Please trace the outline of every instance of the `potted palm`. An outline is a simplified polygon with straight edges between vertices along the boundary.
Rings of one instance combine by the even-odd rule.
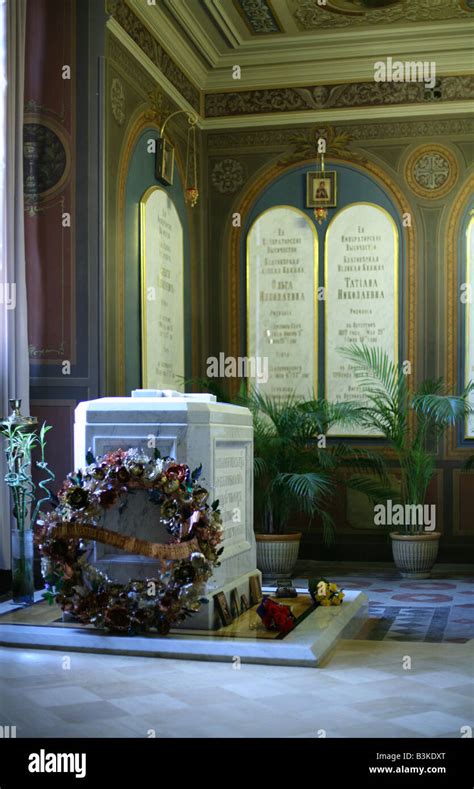
[[[332,425],[354,423],[359,409],[352,404],[331,404],[322,399],[306,401],[291,397],[283,401],[277,401],[253,389],[250,394],[239,398],[239,403],[248,407],[253,414],[254,436],[255,524],[257,546],[257,565],[266,578],[281,578],[290,576],[296,562],[302,533],[291,531],[292,521],[302,512],[309,517],[310,523],[317,514],[322,521],[324,542],[329,545],[334,539],[334,525],[329,506],[340,482],[376,500],[384,498],[390,491],[382,460],[364,449],[352,447],[343,442],[326,443],[326,434]]]
[[[21,401],[9,401],[14,410],[12,415],[0,423],[0,433],[6,440],[7,471],[5,481],[10,490],[13,502],[13,514],[18,528],[12,529],[12,601],[18,605],[30,605],[34,599],[33,546],[33,530],[30,526],[35,524],[40,508],[52,496],[45,483],[56,479],[45,460],[46,434],[52,428],[44,423],[38,431],[37,419],[21,416],[20,411]],[[37,485],[33,479],[32,470],[33,465],[45,476]],[[32,461],[32,452],[39,449],[40,460]],[[45,494],[38,498],[37,493],[39,487]]]
[[[397,525],[401,528],[390,532],[395,563],[403,577],[427,579],[437,558],[440,534],[434,528],[433,518],[424,519],[426,492],[435,471],[435,456],[432,449],[448,428],[472,411],[467,399],[474,388],[472,383],[458,396],[447,393],[442,379],[426,380],[415,389],[410,387],[409,378],[402,366],[392,362],[383,350],[362,345],[352,345],[340,351],[353,364],[359,385],[368,403],[359,407],[358,421],[363,427],[377,430],[388,442],[397,457],[400,475],[399,504],[397,502],[397,519],[389,517],[387,525]],[[391,502],[387,502],[391,512],[395,512]]]

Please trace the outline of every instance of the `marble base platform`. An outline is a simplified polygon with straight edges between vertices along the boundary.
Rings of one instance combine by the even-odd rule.
[[[11,609],[11,605],[4,603],[0,605],[0,646],[35,648],[180,659],[231,662],[239,658],[242,663],[252,663],[317,667],[334,648],[339,640],[354,638],[366,622],[368,615],[368,597],[360,591],[348,591],[343,604],[338,607],[319,607],[313,611],[290,633],[284,639],[232,638],[203,634],[197,635],[174,633],[166,637],[153,636],[124,636],[100,633],[92,630],[69,627],[38,626],[1,623],[1,614]]]

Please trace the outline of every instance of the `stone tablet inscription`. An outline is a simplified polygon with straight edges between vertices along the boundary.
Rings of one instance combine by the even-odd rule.
[[[327,231],[325,261],[325,362],[326,366],[325,397],[332,402],[351,401],[364,401],[364,395],[354,374],[354,368],[339,352],[340,348],[352,344],[363,344],[384,349],[392,360],[398,360],[398,232],[393,220],[383,208],[369,204],[353,204],[341,210],[332,221]],[[335,427],[328,434],[333,435],[379,435],[375,432],[364,432],[359,428]]]
[[[257,218],[249,232],[247,242],[247,304],[248,356],[252,358],[266,358],[267,379],[251,381],[257,388],[273,398],[282,400],[293,394],[312,398],[316,383],[317,295],[317,254],[318,246],[316,230],[308,217],[298,209],[287,206],[279,206],[266,211]]]
[[[215,496],[219,501],[219,507],[221,511],[224,533],[224,542],[226,546],[246,540],[246,510],[247,506],[246,485],[246,448],[233,445],[217,444],[215,449],[214,464],[214,484]]]
[[[159,188],[152,188],[145,193],[141,206],[141,264],[142,286],[142,356],[144,388],[175,388],[184,373],[184,311],[183,278],[184,260],[183,229],[175,206],[164,190]]]

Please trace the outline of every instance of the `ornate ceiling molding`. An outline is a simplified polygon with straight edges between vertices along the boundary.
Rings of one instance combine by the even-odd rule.
[[[254,35],[260,35],[279,34],[283,31],[275,12],[269,0],[234,0],[234,4],[239,12],[242,16],[250,31]]]
[[[441,118],[425,120],[402,121],[352,124],[332,127],[335,134],[349,133],[352,142],[358,141],[369,142],[373,140],[402,140],[432,137],[456,137],[463,136],[470,140],[474,134],[474,117],[465,118]],[[315,129],[306,127],[299,129],[292,128],[288,129],[275,128],[252,130],[212,132],[208,135],[208,150],[210,154],[217,154],[227,150],[246,150],[254,152],[273,148],[277,151],[292,145],[296,133],[305,138],[308,144],[314,141]]]
[[[205,95],[205,118],[213,118],[285,112],[289,113],[312,110],[419,104],[426,104],[459,100],[470,101],[474,100],[474,75],[465,76],[440,77],[432,90],[421,82],[363,82],[334,85],[316,85],[301,87],[213,93]]]
[[[237,63],[242,69],[242,79],[239,85],[249,89],[274,88],[310,84],[317,74],[318,83],[346,83],[348,78],[360,82],[372,80],[375,62],[391,54],[406,62],[420,61],[435,62],[437,73],[446,76],[472,73],[472,25],[474,14],[462,6],[460,0],[404,0],[380,10],[361,8],[362,0],[327,0],[327,7],[317,7],[317,18],[325,22],[324,28],[301,29],[290,12],[290,0],[213,0],[156,0],[155,4],[139,0],[122,0],[142,24],[163,46],[189,80],[202,91],[231,92],[236,87],[231,68]],[[301,0],[294,0],[294,6],[300,8]],[[282,30],[277,32],[273,18]]]
[[[227,65],[227,55],[218,63],[210,63],[207,72],[202,63],[194,73],[196,84],[184,73],[198,60],[186,61],[184,54],[190,49],[180,45],[179,30],[175,31],[169,18],[167,22],[173,34],[163,47],[160,42],[164,34],[159,25],[164,9],[152,6],[138,5],[138,0],[107,0],[107,9],[111,15],[107,27],[153,79],[163,85],[170,97],[183,109],[188,108],[198,113],[200,127],[211,130],[233,125],[238,127],[251,126],[258,115],[258,122],[267,125],[320,121],[339,122],[367,117],[373,120],[415,116],[422,106],[424,116],[466,112],[474,96],[474,76],[467,73],[461,76],[445,74],[437,79],[434,88],[427,88],[423,82],[376,82],[372,79],[358,79],[361,63],[360,53],[356,58],[352,48],[362,43],[353,40],[352,31],[342,31],[338,37],[347,37],[347,53],[343,65],[349,59],[353,67],[351,83],[322,81],[318,84],[294,85],[290,87],[271,87],[277,79],[280,85],[291,84],[291,74],[287,64],[274,62],[275,51],[259,45],[268,42],[269,36],[261,36],[251,51],[243,45],[238,51],[240,60],[247,56],[260,58],[260,71],[244,66],[241,84],[247,83],[247,89],[235,90],[235,81],[226,76],[232,88],[211,92],[207,85],[221,81],[223,73],[230,74],[233,69]],[[440,55],[462,56],[466,48],[463,42],[469,31],[461,30],[458,21],[454,45],[448,33]],[[440,36],[439,28],[427,34],[420,43],[420,57],[427,57],[432,35]],[[369,48],[365,53],[363,70],[366,74],[374,52]],[[268,84],[252,86],[263,68]],[[376,42],[371,36],[371,45],[379,47],[389,42],[386,36]],[[288,43],[296,38],[283,35],[281,40]],[[325,34],[322,48],[331,45]],[[301,62],[295,61],[294,68],[301,68]],[[332,78],[341,72],[335,68]],[[167,7],[176,0],[166,0]],[[229,56],[235,58],[236,49]],[[188,16],[194,12],[188,8]],[[322,49],[318,57],[323,57]]]
[[[140,19],[133,12],[124,0],[107,0],[107,11],[126,32],[135,43],[196,111],[200,112],[200,91],[189,79]]]

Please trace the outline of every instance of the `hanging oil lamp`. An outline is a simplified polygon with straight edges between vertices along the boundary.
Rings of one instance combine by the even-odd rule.
[[[187,138],[185,180],[184,197],[186,204],[193,208],[197,205],[199,194],[197,174],[196,124],[198,116],[185,110],[177,110],[167,117],[160,130],[160,137],[163,138],[165,128],[170,119],[179,114],[186,113],[189,123]]]
[[[314,207],[314,215],[319,225],[321,225],[326,220],[328,215],[328,211],[326,207],[320,206]],[[325,175],[324,154],[325,153],[321,153],[320,160],[320,170],[316,176],[316,180],[324,180]]]
[[[186,176],[185,199],[186,203],[192,208],[196,207],[199,197],[199,192],[197,184],[197,167],[196,144],[196,137],[195,133],[196,125],[196,116],[188,116],[189,126],[187,140],[186,165]]]

